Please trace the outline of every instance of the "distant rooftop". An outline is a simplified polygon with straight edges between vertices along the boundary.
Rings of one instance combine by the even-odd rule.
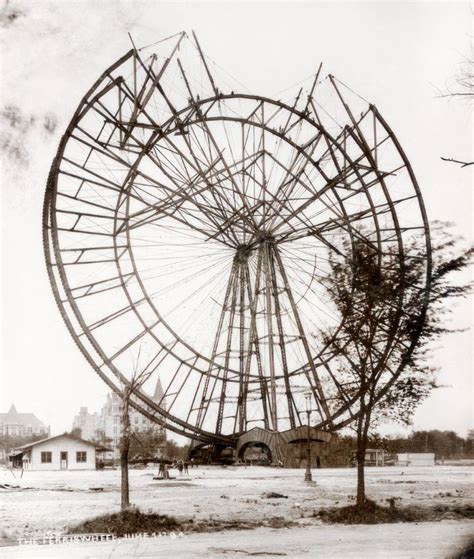
[[[164,395],[164,393],[160,378],[158,378],[155,387],[152,398],[155,402],[157,402],[161,401]],[[119,394],[116,392],[112,392],[107,396],[110,396],[115,399],[119,398]],[[83,409],[82,407],[81,410]]]
[[[164,393],[160,379],[159,377],[156,384],[154,393],[153,398],[156,402],[160,401],[163,397]]]
[[[42,427],[46,427],[44,423],[40,420],[32,413],[19,413],[16,409],[15,405],[12,403],[11,407],[7,413],[0,413],[0,425],[18,425]]]
[[[32,442],[15,448],[14,450],[17,451],[21,450],[22,451],[27,450],[34,446],[40,445],[46,442],[61,438],[66,438],[87,444],[96,448],[96,450],[103,451],[109,451],[113,450],[103,445],[93,441],[90,441],[69,433],[64,433],[62,434]]]

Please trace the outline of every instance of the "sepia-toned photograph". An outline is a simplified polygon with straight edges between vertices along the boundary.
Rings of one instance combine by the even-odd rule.
[[[0,0],[1,359],[0,380],[0,559],[237,559],[248,557],[303,559],[474,559],[473,282],[473,131],[474,65],[473,4],[463,1],[322,1]]]

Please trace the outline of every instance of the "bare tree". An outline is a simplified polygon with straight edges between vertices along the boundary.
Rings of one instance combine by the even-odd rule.
[[[453,83],[448,85],[445,91],[438,90],[438,98],[458,99],[465,100],[471,103],[474,98],[474,47],[471,39],[471,54],[461,63],[459,71],[453,79]],[[463,168],[474,164],[474,161],[468,161],[447,157],[440,157],[443,161],[455,163],[459,165]]]
[[[129,456],[132,434],[132,429],[130,419],[131,398],[136,390],[140,389],[149,378],[153,371],[146,371],[148,370],[139,371],[139,365],[141,349],[140,346],[137,359],[131,379],[123,383],[122,389],[120,396],[122,407],[122,430],[120,448],[121,482],[121,510],[125,510],[130,507],[129,482]]]
[[[419,258],[410,258],[404,265],[402,280],[398,263],[388,250],[388,257],[381,263],[375,250],[363,242],[356,245],[351,258],[345,262],[330,260],[331,272],[326,280],[326,287],[342,318],[343,343],[336,342],[330,331],[326,337],[329,342],[337,345],[333,350],[339,354],[339,379],[344,388],[344,397],[358,399],[358,413],[354,423],[357,439],[357,504],[360,508],[366,502],[365,481],[365,459],[369,438],[369,431],[377,416],[383,415],[408,421],[419,404],[435,386],[434,368],[430,366],[430,353],[433,341],[448,330],[443,320],[449,310],[445,302],[450,298],[467,296],[471,286],[451,284],[450,274],[466,267],[470,262],[472,248],[453,257],[451,252],[457,241],[445,232],[445,236],[434,248],[434,267],[429,288],[423,287],[423,250],[419,254]],[[429,295],[431,303],[425,316],[423,310],[423,298]],[[391,388],[379,399],[381,388],[386,385]],[[396,373],[400,366],[403,372],[397,378]],[[399,300],[404,303],[400,312]]]

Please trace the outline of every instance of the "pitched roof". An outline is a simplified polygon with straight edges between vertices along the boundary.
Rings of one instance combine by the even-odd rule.
[[[14,404],[12,403],[11,407],[7,413],[0,413],[0,425],[10,424],[17,425],[28,425],[46,428],[46,425],[40,420],[32,413],[18,413]]]
[[[65,433],[56,436],[43,439],[21,446],[15,448],[14,450],[27,450],[32,447],[46,442],[52,441],[52,440],[64,437],[93,446],[99,450],[112,450],[105,447],[101,444],[91,441],[86,440],[71,434]]]
[[[159,402],[163,397],[164,393],[160,379],[158,377],[156,384],[154,393],[153,398],[154,401]]]

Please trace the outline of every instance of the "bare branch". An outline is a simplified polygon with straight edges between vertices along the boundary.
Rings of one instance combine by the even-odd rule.
[[[452,158],[448,158],[442,157],[441,158],[443,161],[456,163],[461,165],[461,167],[465,167],[474,164],[474,161],[468,162],[457,160]]]

